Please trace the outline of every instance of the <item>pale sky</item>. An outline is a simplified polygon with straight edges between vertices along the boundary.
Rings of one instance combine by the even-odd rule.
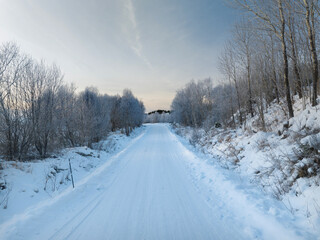
[[[170,109],[170,105],[176,91],[192,79],[198,80],[210,77],[217,80],[220,76],[218,69],[218,58],[225,40],[229,38],[229,32],[235,20],[236,11],[228,7],[223,0],[0,0],[0,42],[13,41],[19,45],[22,51],[38,59],[44,59],[48,63],[56,63],[62,70],[66,82],[74,82],[80,92],[87,86],[97,87],[100,93],[106,93],[112,95],[119,93],[125,88],[131,89],[136,96],[143,101],[148,111],[159,109]]]

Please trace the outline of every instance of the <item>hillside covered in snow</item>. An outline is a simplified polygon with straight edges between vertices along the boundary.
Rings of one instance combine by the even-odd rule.
[[[268,196],[275,198],[283,204],[292,215],[293,220],[304,228],[319,235],[320,213],[320,106],[311,107],[308,103],[304,108],[302,100],[295,96],[293,105],[295,117],[288,119],[282,105],[275,102],[265,111],[265,123],[267,131],[261,131],[259,117],[248,118],[247,122],[240,128],[235,129],[225,128],[201,128],[183,127],[178,125],[174,126],[176,132],[188,140],[193,145],[204,153],[211,155],[213,162],[224,168],[234,172],[239,176],[240,181],[248,181],[255,185]]]

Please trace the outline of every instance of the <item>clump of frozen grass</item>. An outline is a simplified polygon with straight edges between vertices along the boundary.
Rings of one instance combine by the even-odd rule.
[[[194,129],[193,130],[191,135],[191,139],[190,137],[189,141],[191,145],[196,146],[198,143],[199,145],[200,140],[202,136],[200,130],[196,128]]]
[[[0,181],[0,196],[3,196],[0,199],[0,206],[4,207],[3,208],[3,209],[7,209],[8,206],[9,196],[12,190],[12,187],[8,184],[4,178],[1,178]]]
[[[59,189],[59,185],[63,184],[66,182],[70,181],[70,173],[68,169],[59,168],[57,165],[51,165],[47,171],[45,171],[45,178],[44,191],[51,191],[53,192]]]

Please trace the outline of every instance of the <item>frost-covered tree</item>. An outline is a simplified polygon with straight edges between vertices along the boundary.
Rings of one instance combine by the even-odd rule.
[[[126,89],[123,91],[123,95],[121,98],[119,109],[120,114],[121,118],[121,127],[124,128],[126,135],[129,135],[132,130],[136,127],[140,126],[143,122],[144,118],[144,113],[145,109],[143,103],[136,98],[134,96],[131,91],[131,90]]]
[[[10,159],[23,159],[30,156],[46,157],[56,150],[65,147],[85,145],[90,147],[108,135],[111,130],[125,128],[128,135],[136,127],[142,125],[144,118],[144,104],[134,96],[130,90],[125,90],[122,97],[117,96],[113,97],[104,94],[100,94],[96,88],[88,88],[77,94],[73,85],[68,85],[63,82],[63,75],[60,70],[55,64],[49,65],[42,61],[38,61],[20,52],[18,45],[11,43],[5,43],[0,46],[0,155]]]
[[[207,119],[210,114],[212,114],[213,102],[213,97],[212,92],[213,88],[213,84],[211,79],[206,79],[198,82],[193,81],[189,82],[183,89],[178,90],[174,99],[173,100],[171,107],[174,120],[184,125],[194,126],[197,127],[202,126],[203,122]]]

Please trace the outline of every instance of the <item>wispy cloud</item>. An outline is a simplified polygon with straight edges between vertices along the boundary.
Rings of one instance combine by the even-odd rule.
[[[152,66],[150,62],[143,53],[143,49],[140,38],[140,34],[137,23],[135,12],[135,8],[134,8],[132,0],[126,0],[124,4],[124,12],[127,19],[126,20],[125,31],[128,35],[128,41],[130,45],[131,48],[138,57],[139,57],[151,70]]]

